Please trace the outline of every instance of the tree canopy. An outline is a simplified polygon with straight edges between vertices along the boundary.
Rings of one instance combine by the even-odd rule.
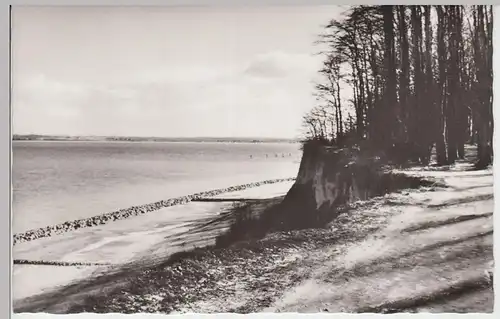
[[[428,165],[434,147],[438,165],[450,164],[464,157],[464,146],[468,143],[476,144],[478,149],[477,167],[484,167],[492,163],[493,151],[492,37],[493,27],[493,6],[475,5],[466,6],[418,5],[384,5],[380,6],[353,6],[343,14],[342,18],[330,21],[317,41],[325,46],[323,67],[319,70],[323,80],[314,87],[318,105],[304,116],[304,125],[308,133],[308,138],[322,140],[334,145],[344,146],[351,141],[368,141],[367,145],[388,152],[404,144],[408,160]],[[345,99],[346,91],[350,97]]]

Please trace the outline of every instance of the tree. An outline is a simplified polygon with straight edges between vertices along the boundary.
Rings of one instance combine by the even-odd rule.
[[[434,140],[436,141],[436,145],[437,161],[438,165],[444,165],[448,163],[446,149],[444,134],[444,112],[445,112],[448,99],[447,95],[446,66],[447,57],[446,55],[445,32],[445,18],[443,6],[438,5],[436,8],[438,20],[437,35],[438,70],[438,85],[437,87],[439,96],[439,100],[436,107],[436,118],[433,129]]]
[[[353,6],[339,19],[330,21],[321,37],[320,44],[326,44],[325,62],[321,71],[325,81],[316,85],[318,101],[329,112],[316,112],[307,116],[307,121],[317,135],[339,143],[344,135],[356,132],[357,140],[368,140],[370,144],[385,152],[404,143],[404,149],[411,149],[407,154],[408,159],[425,165],[429,163],[434,145],[436,149],[436,161],[438,165],[451,164],[465,156],[465,143],[470,142],[478,143],[477,167],[484,167],[492,163],[493,150],[492,145],[493,128],[492,105],[492,30],[493,18],[491,6]],[[342,101],[350,99],[341,96],[341,88],[351,88],[350,104]],[[321,116],[331,117],[326,122],[331,128],[325,129]]]
[[[380,136],[382,139],[378,145],[382,146],[383,149],[390,147],[395,138],[396,124],[396,119],[398,116],[397,98],[396,93],[397,83],[395,63],[394,29],[393,18],[393,5],[386,5],[381,8],[383,13],[384,29],[384,50],[385,72],[387,80],[384,89],[384,108],[381,110],[382,116],[379,117],[380,125]]]

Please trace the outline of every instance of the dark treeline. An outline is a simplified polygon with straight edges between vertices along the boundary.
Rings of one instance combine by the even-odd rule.
[[[434,147],[438,165],[450,164],[464,157],[464,145],[469,143],[476,144],[478,148],[477,167],[484,167],[492,163],[493,151],[492,78],[492,45],[493,15],[492,6],[477,5],[465,6],[421,6],[387,5],[383,6],[354,6],[342,15],[341,19],[333,20],[327,25],[319,41],[328,48],[324,53],[325,59],[320,72],[324,80],[316,85],[318,105],[304,116],[304,124],[310,139],[321,140],[330,144],[344,146],[353,143],[367,145],[390,154],[405,154],[407,160],[428,165]],[[352,92],[347,100],[340,96],[347,91]]]

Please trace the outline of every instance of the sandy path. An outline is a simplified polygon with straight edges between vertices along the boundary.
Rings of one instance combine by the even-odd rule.
[[[221,286],[233,288],[234,292],[214,294],[207,293],[211,298],[202,298],[179,307],[178,313],[255,312],[390,312],[413,311],[436,312],[491,312],[493,308],[493,294],[489,273],[493,268],[493,181],[492,171],[452,171],[448,172],[418,171],[407,173],[422,175],[439,180],[447,184],[448,188],[440,188],[434,191],[414,190],[389,195],[371,200],[333,222],[328,230],[306,230],[287,237],[298,241],[296,247],[281,249],[276,253],[253,257],[264,259],[258,266],[263,271],[257,272],[244,271],[237,279],[224,277],[216,283]],[[228,264],[226,272],[239,271]],[[303,236],[304,240],[298,240],[297,236]],[[271,237],[264,242],[274,241]]]
[[[480,287],[488,278],[484,271],[493,269],[492,249],[493,245],[493,183],[492,172],[482,173],[476,172],[425,174],[443,179],[452,188],[429,193],[411,192],[400,200],[408,203],[391,214],[386,227],[365,239],[342,247],[334,246],[315,252],[309,258],[321,261],[310,278],[285,292],[282,297],[264,311],[296,312],[315,312],[323,310],[333,312],[370,311],[395,308],[434,311],[433,299],[439,306],[439,298],[454,286],[469,284],[461,293],[473,293],[485,289]],[[473,302],[452,305],[452,308],[472,310]],[[492,308],[492,297],[489,302],[483,305],[483,309]]]

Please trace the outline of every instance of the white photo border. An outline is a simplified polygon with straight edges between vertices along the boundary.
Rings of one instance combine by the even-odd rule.
[[[1,41],[0,56],[0,122],[0,142],[2,149],[0,160],[0,202],[2,206],[0,217],[5,222],[0,222],[1,228],[0,252],[4,261],[0,263],[2,277],[0,295],[0,314],[19,319],[38,318],[53,318],[52,314],[12,314],[11,295],[12,245],[11,222],[11,166],[12,162],[11,149],[11,118],[12,114],[10,106],[10,18],[11,8],[17,6],[261,6],[278,5],[295,6],[363,4],[369,5],[382,4],[405,4],[409,5],[431,4],[427,1],[412,1],[408,3],[402,1],[352,0],[348,1],[308,0],[10,0],[1,3],[0,16],[1,25],[0,32]],[[284,314],[250,314],[245,316],[258,319],[270,318],[293,318],[342,317],[353,316],[371,318],[389,315],[375,314],[302,314],[288,313]],[[240,315],[234,314],[218,314],[212,315],[187,314],[183,315],[171,315],[170,318],[233,318]],[[122,314],[110,314],[104,315],[86,314],[61,315],[57,317],[100,318],[115,318],[127,316]],[[500,102],[496,97],[500,92],[500,83],[494,75],[493,89],[494,101],[493,111],[495,123],[498,116],[496,109]],[[499,191],[496,181],[498,175],[495,168],[499,165],[500,158],[496,155],[493,167],[495,182],[494,192],[495,198]],[[495,310],[493,314],[468,314],[464,316],[484,317],[493,318],[494,313],[498,311],[500,301],[495,297]],[[500,69],[500,51],[495,49],[493,59],[493,70]],[[471,1],[440,1],[434,4],[453,5],[464,4],[478,4]],[[426,317],[430,314],[394,314],[393,317],[401,318],[411,316]],[[494,26],[494,39],[495,47],[500,35],[500,29],[495,21]],[[150,314],[126,315],[135,318],[146,318],[165,316]],[[500,19],[500,6],[494,6],[494,20]],[[452,314],[438,314],[443,318],[451,318],[465,315]],[[499,255],[498,247],[494,244],[494,256],[496,260]],[[498,243],[500,234],[494,231],[494,242]],[[495,5],[496,1],[484,1],[480,4]],[[499,140],[495,129],[494,136],[494,145]],[[494,229],[500,220],[494,217]],[[500,284],[496,280],[494,284],[495,292]],[[495,276],[499,272],[495,269]]]

